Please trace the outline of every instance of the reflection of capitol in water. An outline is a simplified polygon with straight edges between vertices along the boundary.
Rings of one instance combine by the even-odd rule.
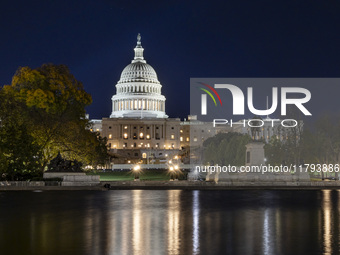
[[[77,192],[77,196],[70,196],[66,193],[54,192],[44,192],[39,194],[23,193],[22,198],[16,196],[4,201],[3,196],[10,196],[11,193],[0,194],[0,204],[11,205],[0,211],[0,240],[1,254],[27,254],[24,252],[30,250],[37,254],[130,254],[240,254],[339,254],[340,191],[323,190],[319,191],[208,191],[148,190],[116,191],[106,192]],[[16,208],[14,204],[19,204],[21,208]],[[13,240],[21,245],[13,245]],[[20,233],[16,231],[20,227]]]
[[[181,209],[180,195],[182,191],[168,191],[165,200],[163,196],[155,197],[153,191],[148,191],[134,190],[131,197],[118,208],[115,204],[115,199],[109,200],[111,207],[117,209],[110,213],[110,220],[108,223],[108,233],[110,240],[108,250],[108,254],[179,254],[181,243],[181,238],[180,234],[181,230],[181,219],[180,215]],[[131,210],[124,210],[126,207],[129,208],[131,204]],[[149,194],[153,194],[149,199],[147,198]],[[155,251],[155,253],[150,253],[150,251]],[[155,204],[158,205],[155,209]]]

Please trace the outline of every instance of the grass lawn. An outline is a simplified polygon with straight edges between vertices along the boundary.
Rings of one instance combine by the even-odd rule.
[[[108,172],[86,173],[89,175],[100,175],[100,180],[103,181],[130,181],[134,179],[134,174],[130,171],[111,171],[113,172]],[[170,180],[170,176],[168,172],[169,171],[161,170],[143,170],[140,175],[140,180],[161,181],[166,181]]]

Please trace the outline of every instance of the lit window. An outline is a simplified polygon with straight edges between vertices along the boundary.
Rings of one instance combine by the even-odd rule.
[[[180,137],[180,141],[182,142],[183,141],[183,137]]]
[[[148,135],[150,134],[146,135],[146,139],[150,139],[150,135]]]
[[[112,134],[109,134],[109,139],[113,138],[112,137]]]
[[[91,133],[93,130],[94,129],[90,129]]]
[[[172,140],[176,138],[175,137],[172,133],[171,138]]]
[[[129,127],[125,126],[124,125],[124,129],[127,129]]]
[[[189,136],[188,138],[187,136],[186,141],[189,142],[190,140]]]
[[[96,131],[99,131],[99,129],[96,129]]]
[[[140,135],[140,139],[143,139],[144,135],[141,131]]]
[[[197,137],[194,137],[194,141],[196,142],[197,141]]]
[[[181,128],[180,133],[183,133],[183,130]]]
[[[147,156],[146,152],[145,154],[144,152],[142,155],[142,159],[143,157],[145,159]]]
[[[127,139],[128,138],[128,134],[126,133],[124,133],[124,139]]]

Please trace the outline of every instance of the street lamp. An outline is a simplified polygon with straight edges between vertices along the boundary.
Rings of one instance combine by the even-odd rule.
[[[135,165],[133,168],[134,177],[134,181],[138,181],[140,180],[139,178],[140,172],[141,170],[140,165]]]
[[[169,169],[170,175],[170,180],[178,180],[179,168],[179,166],[177,165],[170,165]]]
[[[174,174],[175,170],[174,172],[174,167],[172,166],[169,167],[170,175],[170,181],[176,179],[174,178],[175,172]]]

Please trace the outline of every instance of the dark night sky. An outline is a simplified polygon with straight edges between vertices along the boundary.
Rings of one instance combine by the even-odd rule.
[[[340,2],[335,0],[313,1],[169,1],[114,1],[104,0],[90,1],[86,0],[28,1],[3,0],[0,9],[0,85],[9,84],[14,73],[19,66],[37,67],[45,63],[66,64],[77,79],[83,82],[85,89],[93,96],[93,103],[87,110],[91,118],[109,117],[111,110],[111,97],[115,92],[114,86],[119,79],[121,71],[132,59],[137,33],[141,33],[145,59],[154,67],[163,86],[162,92],[167,97],[166,112],[171,117],[185,117],[189,112],[189,77],[340,77],[339,59],[340,55]]]

